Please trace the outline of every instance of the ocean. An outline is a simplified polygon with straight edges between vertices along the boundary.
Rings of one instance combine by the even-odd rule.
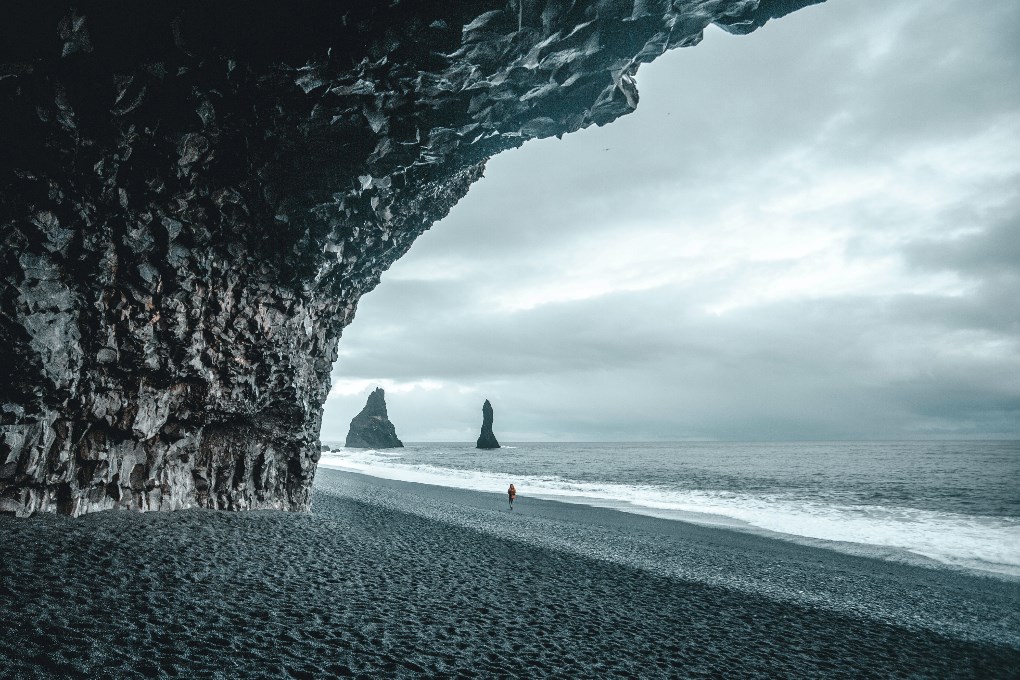
[[[727,527],[887,559],[946,565],[1020,577],[1020,441],[916,441],[912,442],[805,442],[777,443],[703,442],[643,443],[511,443],[498,450],[482,451],[467,443],[409,443],[404,449],[343,449],[324,453],[319,465],[382,478],[501,493],[514,482],[522,504],[530,497],[593,505],[664,518]]]

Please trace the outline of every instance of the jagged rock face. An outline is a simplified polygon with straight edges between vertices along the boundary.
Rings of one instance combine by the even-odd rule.
[[[357,301],[432,223],[444,216],[481,174],[487,157],[527,141],[609,122],[637,106],[634,71],[669,48],[696,44],[710,21],[743,33],[813,0],[650,0],[352,3],[161,2],[128,4],[83,0],[76,3],[40,2],[5,10],[0,26],[0,495],[0,511],[81,513],[108,508],[167,510],[188,507],[306,509],[318,455],[318,430],[340,332],[354,317]]]
[[[369,396],[365,406],[361,412],[352,419],[345,444],[346,447],[363,448],[392,448],[403,447],[402,442],[398,439],[394,426],[388,418],[384,392],[383,388],[376,388]]]
[[[482,408],[483,420],[479,436],[476,444],[476,448],[481,449],[499,449],[500,445],[494,435],[492,427],[493,423],[493,410],[490,401],[486,399]]]

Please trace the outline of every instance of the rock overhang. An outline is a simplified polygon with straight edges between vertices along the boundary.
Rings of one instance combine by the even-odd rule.
[[[637,106],[636,68],[671,48],[696,44],[710,22],[742,33],[815,0],[591,1],[560,0],[458,3],[406,1],[397,3],[168,3],[44,2],[10,10],[0,32],[0,340],[7,358],[0,373],[0,511],[81,513],[105,508],[172,509],[187,507],[305,509],[318,455],[318,428],[340,334],[383,271],[464,195],[491,155],[534,139],[610,122]]]

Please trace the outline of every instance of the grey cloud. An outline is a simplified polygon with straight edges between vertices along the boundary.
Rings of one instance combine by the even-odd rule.
[[[895,142],[900,136],[912,139],[940,137],[966,133],[987,124],[1020,100],[1020,85],[1015,76],[1020,65],[1020,6],[1006,2],[993,3],[977,11],[969,3],[943,2],[915,2],[909,5],[912,15],[895,44],[874,68],[881,70],[876,77],[860,78],[852,95],[865,103],[860,124],[863,129],[880,131],[884,139]]]
[[[335,375],[353,378],[381,376],[402,380],[417,380],[438,376],[455,379],[475,379],[489,375],[533,376],[591,369],[609,364],[618,365],[659,360],[672,348],[667,338],[649,328],[649,319],[641,317],[640,309],[628,305],[629,294],[618,294],[570,304],[552,304],[530,310],[508,313],[463,310],[457,315],[441,314],[434,320],[425,307],[419,307],[402,316],[402,323],[396,327],[390,320],[388,343],[376,332],[369,332],[352,347],[350,364],[342,359],[335,370]],[[386,325],[389,306],[373,307],[373,319],[363,319],[366,329],[376,321]]]
[[[903,250],[912,265],[922,268],[955,270],[984,278],[998,274],[1016,275],[1020,261],[1020,201],[1014,201],[1011,207],[1018,212],[1010,211],[977,233],[967,233],[952,239],[924,239],[911,244]]]

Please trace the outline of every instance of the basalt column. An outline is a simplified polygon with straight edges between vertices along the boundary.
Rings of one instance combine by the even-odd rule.
[[[743,33],[813,0],[600,1],[567,3],[562,0],[250,3],[237,1],[141,3],[43,1],[0,10],[0,512],[58,511],[74,515],[106,508],[165,510],[187,507],[306,509],[318,454],[318,429],[338,341],[361,297],[414,240],[463,196],[491,155],[525,142],[611,121],[636,107],[635,69],[672,47],[696,44],[711,21]]]

